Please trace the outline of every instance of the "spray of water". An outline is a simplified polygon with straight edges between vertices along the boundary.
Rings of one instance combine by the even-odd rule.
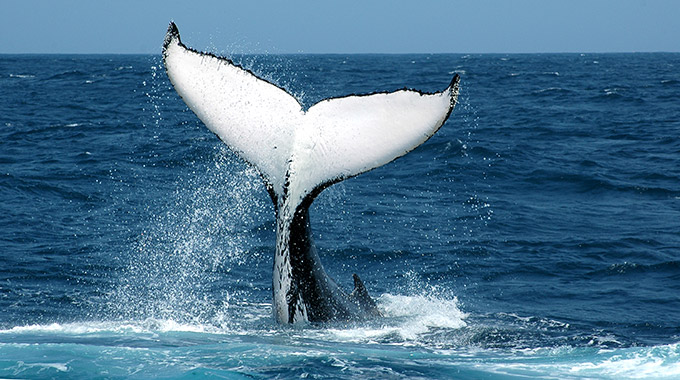
[[[127,201],[140,203],[142,208],[129,224],[130,237],[125,251],[119,253],[121,268],[113,280],[104,311],[109,318],[125,320],[167,320],[196,325],[228,325],[231,304],[239,303],[254,274],[249,278],[238,272],[243,266],[255,263],[265,254],[260,236],[272,236],[273,212],[260,178],[255,170],[245,164],[218,142],[207,144],[200,140],[191,140],[192,149],[183,157],[181,144],[176,141],[176,131],[168,132],[168,128],[192,128],[181,120],[187,115],[176,110],[167,110],[168,98],[172,94],[159,62],[152,62],[150,77],[141,84],[146,93],[147,103],[144,108],[148,118],[141,126],[151,132],[153,139],[144,149],[158,149],[136,158],[147,161],[144,172],[135,178],[138,182],[128,190]],[[164,141],[169,134],[174,138],[172,143]],[[170,167],[171,171],[165,170],[163,166]]]
[[[232,270],[261,254],[257,247],[262,244],[251,230],[252,226],[265,225],[270,210],[255,188],[261,181],[254,170],[243,166],[240,171],[225,170],[226,166],[234,166],[233,157],[220,149],[215,155],[213,167],[201,173],[178,182],[175,192],[157,213],[151,213],[147,224],[133,242],[128,264],[121,274],[118,285],[112,296],[112,304],[117,314],[125,319],[144,319],[149,318],[174,320],[184,323],[206,323],[219,324],[226,323],[227,313],[233,296],[229,289],[241,279],[230,276]]]

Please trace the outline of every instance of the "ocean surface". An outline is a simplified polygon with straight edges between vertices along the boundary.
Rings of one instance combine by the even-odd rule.
[[[237,62],[295,94],[306,107],[328,97],[410,88],[426,91],[444,90],[455,73],[461,74],[461,97],[450,119],[432,139],[399,160],[326,189],[311,208],[312,228],[325,268],[347,291],[352,288],[352,273],[359,273],[385,316],[365,323],[279,326],[272,316],[271,283],[275,236],[274,209],[257,173],[226,148],[181,101],[166,77],[160,55],[0,55],[0,378],[46,379],[55,378],[159,378],[516,379],[569,379],[680,378],[680,54],[650,54],[450,55],[274,55],[231,57]]]

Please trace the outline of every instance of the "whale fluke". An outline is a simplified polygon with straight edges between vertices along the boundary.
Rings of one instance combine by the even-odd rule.
[[[179,95],[204,124],[237,154],[259,171],[275,206],[277,221],[277,250],[274,262],[273,284],[274,312],[279,322],[320,321],[360,319],[380,314],[359,277],[354,275],[355,290],[348,295],[325,273],[311,238],[308,209],[317,195],[328,186],[386,164],[414,149],[427,140],[444,124],[456,104],[459,87],[459,76],[455,75],[446,89],[440,92],[428,93],[408,89],[325,99],[305,110],[298,100],[283,89],[222,57],[188,48],[182,43],[176,24],[170,23],[163,45],[163,58],[168,76]]]

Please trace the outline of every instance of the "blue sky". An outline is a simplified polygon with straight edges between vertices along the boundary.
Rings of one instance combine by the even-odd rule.
[[[343,1],[305,0],[228,1],[208,0],[167,1],[151,0],[3,0],[0,4],[0,53],[159,53],[168,21],[173,20],[177,23],[185,43],[199,49],[227,53],[443,53],[615,52],[666,51],[680,52],[680,0],[505,0],[450,1],[438,0],[347,0]]]

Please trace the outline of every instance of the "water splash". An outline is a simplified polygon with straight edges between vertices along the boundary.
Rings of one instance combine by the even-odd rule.
[[[158,199],[165,205],[149,213],[146,226],[133,242],[127,265],[120,275],[117,286],[111,297],[109,304],[117,317],[137,320],[149,318],[168,319],[184,323],[211,323],[219,325],[229,322],[228,311],[232,298],[233,284],[238,284],[241,279],[230,277],[231,272],[239,265],[243,265],[262,253],[256,248],[263,244],[251,230],[252,226],[266,226],[272,210],[258,192],[261,188],[261,180],[253,169],[241,165],[241,170],[232,170],[238,164],[234,156],[219,148],[215,153],[210,166],[190,177],[179,179],[176,189],[169,199]]]

